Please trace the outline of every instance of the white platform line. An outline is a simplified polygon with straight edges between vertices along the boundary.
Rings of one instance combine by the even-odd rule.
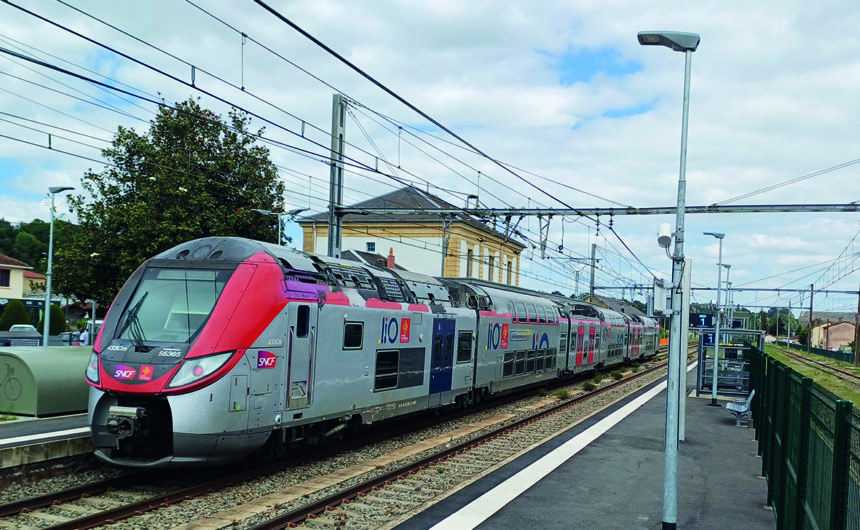
[[[89,427],[81,427],[83,428],[78,428],[59,431],[22,436],[0,440],[0,447],[24,442],[39,441],[54,437],[89,433]]]
[[[641,395],[538,460],[435,525],[431,530],[455,530],[472,529],[480,524],[576,454],[666,388],[667,382],[663,381],[650,390]],[[687,369],[692,370],[695,364]]]

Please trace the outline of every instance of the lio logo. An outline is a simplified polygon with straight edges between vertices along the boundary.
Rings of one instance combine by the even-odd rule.
[[[258,351],[257,362],[257,369],[264,369],[275,368],[277,360],[277,355],[271,352],[265,351]]]
[[[508,348],[509,330],[509,324],[489,323],[488,326],[487,345],[487,349],[494,350],[501,348],[503,350]]]
[[[538,340],[538,334],[536,333],[533,337],[532,349],[544,349],[549,347],[549,341],[547,333],[543,333]]]
[[[410,340],[411,328],[411,318],[403,318],[399,320],[395,317],[390,318],[384,317],[382,320],[382,325],[380,341],[381,344],[393,344],[398,342],[407,344]]]

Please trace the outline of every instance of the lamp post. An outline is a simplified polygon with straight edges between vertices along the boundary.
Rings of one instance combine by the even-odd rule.
[[[53,237],[54,205],[55,195],[63,191],[73,190],[75,187],[65,186],[48,187],[51,196],[50,219],[49,238],[48,261],[46,276],[46,286],[45,309],[43,336],[43,346],[49,346],[50,324],[50,310],[52,282],[52,259]]]
[[[719,239],[718,272],[717,299],[717,305],[715,319],[715,330],[714,353],[711,400],[710,405],[719,407],[717,400],[717,385],[718,363],[720,338],[721,296],[721,272],[723,267],[722,260],[722,244],[725,233],[704,232],[704,235],[709,235]]]
[[[681,329],[681,302],[684,296],[682,279],[684,259],[683,249],[686,179],[685,181],[691,59],[700,42],[700,35],[691,33],[659,31],[657,32],[638,32],[638,40],[641,45],[653,45],[664,46],[685,54],[685,66],[680,161],[676,215],[676,226],[672,278],[672,310],[669,361],[667,381],[667,406],[665,440],[663,512],[662,529],[673,530],[677,527],[677,470],[679,425],[678,420],[681,394],[680,387],[680,364],[683,353],[681,336],[685,331]]]
[[[307,208],[296,208],[298,209],[293,209],[286,212],[273,212],[269,210],[259,209],[253,209],[251,210],[264,215],[272,215],[277,216],[278,222],[278,236],[277,243],[279,246],[282,245],[282,216],[288,216],[293,217],[302,212],[307,210]]]

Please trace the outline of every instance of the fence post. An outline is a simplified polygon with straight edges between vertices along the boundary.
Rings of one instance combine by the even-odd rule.
[[[831,487],[831,505],[830,528],[834,530],[841,530],[845,529],[848,498],[848,483],[850,448],[850,420],[852,412],[852,401],[836,401],[833,449],[833,471]]]
[[[807,526],[800,523],[806,519],[806,514],[805,507],[806,503],[809,445],[811,422],[811,390],[813,383],[813,379],[806,377],[801,377],[801,389],[800,418],[799,425],[801,431],[799,437],[799,448],[798,452],[799,456],[798,467],[796,475],[797,485],[797,500],[795,508],[796,510],[794,521],[799,528]]]

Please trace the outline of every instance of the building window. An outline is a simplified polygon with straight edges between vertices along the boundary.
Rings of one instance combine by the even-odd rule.
[[[490,281],[494,281],[494,270],[493,272],[495,257],[491,255],[488,259],[488,278],[486,278]]]
[[[369,252],[375,252],[375,242],[366,242],[366,251]]]
[[[508,285],[512,285],[512,262],[508,260],[507,265],[507,283]]]
[[[472,277],[473,254],[473,250],[468,248],[467,253],[466,276],[467,277]]]
[[[0,269],[0,287],[10,287],[10,269]]]

